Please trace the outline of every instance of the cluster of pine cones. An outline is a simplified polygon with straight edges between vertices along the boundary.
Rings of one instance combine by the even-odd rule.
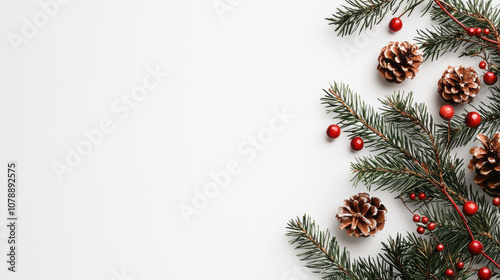
[[[381,76],[390,82],[399,84],[407,79],[413,79],[418,72],[418,67],[423,63],[423,56],[417,45],[405,41],[403,42],[390,42],[389,45],[383,47],[378,58],[378,70]],[[458,66],[456,67],[450,66],[444,72],[441,79],[438,82],[438,92],[445,101],[452,104],[463,104],[472,102],[474,98],[478,93],[480,89],[480,84],[479,74],[471,67]]]

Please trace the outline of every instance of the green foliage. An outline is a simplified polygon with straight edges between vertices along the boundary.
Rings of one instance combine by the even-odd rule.
[[[413,280],[436,279],[447,279],[444,275],[445,270],[461,260],[467,264],[471,261],[470,257],[460,255],[457,250],[451,250],[455,245],[443,252],[434,250],[438,242],[410,234],[403,238],[399,233],[395,239],[389,238],[387,242],[382,243],[382,252],[375,257],[351,259],[346,249],[341,249],[335,237],[331,236],[329,230],[321,231],[312,219],[305,214],[302,219],[298,218],[290,220],[287,227],[287,234],[290,238],[290,244],[300,251],[297,255],[307,263],[306,267],[312,268],[314,272],[320,274],[323,279],[372,280],[389,280],[398,279]],[[456,279],[467,279],[473,275],[473,271],[467,269],[456,272]]]
[[[447,268],[454,268],[455,264],[460,261],[473,264],[484,263],[484,258],[471,258],[466,249],[471,239],[466,227],[450,199],[460,205],[470,200],[475,201],[480,209],[473,217],[466,220],[475,238],[483,243],[485,253],[496,261],[500,261],[500,218],[498,214],[498,208],[493,206],[483,193],[479,193],[466,183],[466,174],[464,170],[463,161],[450,153],[450,146],[459,144],[456,139],[462,139],[467,136],[448,137],[447,125],[435,123],[425,104],[414,102],[412,93],[406,94],[398,92],[379,101],[382,105],[380,113],[372,107],[364,103],[359,96],[346,85],[334,83],[322,99],[329,113],[334,113],[333,117],[349,137],[361,136],[375,155],[358,157],[352,164],[355,184],[362,182],[368,187],[397,193],[407,200],[406,195],[411,192],[425,192],[429,198],[424,201],[408,201],[407,203],[418,208],[419,213],[428,217],[438,225],[433,234],[434,238],[428,239],[411,235],[404,238],[398,237],[383,244],[383,252],[374,258],[351,260],[348,252],[340,248],[335,238],[327,231],[323,232],[307,217],[290,221],[287,235],[292,237],[291,243],[301,250],[300,256],[314,272],[321,273],[324,279],[446,279],[444,273]],[[494,93],[491,104],[482,109],[481,114],[487,116],[486,111],[500,110],[500,97]],[[455,273],[457,279],[468,279],[475,274],[470,268]],[[435,248],[438,241],[445,245],[445,251],[439,253]],[[497,119],[485,122],[492,124]]]
[[[425,0],[409,0],[405,1],[393,0],[346,0],[347,5],[343,5],[342,8],[337,9],[336,13],[332,15],[332,18],[327,18],[331,25],[336,25],[335,31],[341,36],[349,35],[359,30],[360,32],[366,29],[370,29],[375,25],[380,23],[386,14],[390,13],[394,14],[403,7],[404,11],[410,15],[416,7],[420,5]],[[426,10],[429,10],[430,5],[427,6]]]
[[[478,38],[468,36],[465,30],[447,14],[432,0],[408,0],[404,1],[392,0],[346,0],[346,4],[341,6],[328,20],[330,24],[336,26],[335,31],[341,36],[352,34],[357,31],[361,32],[366,29],[371,29],[374,25],[379,24],[388,13],[396,14],[400,10],[409,15],[418,7],[422,5],[422,15],[430,11],[432,20],[438,24],[434,27],[418,30],[418,34],[415,39],[424,53],[424,58],[434,60],[446,53],[461,51],[463,55],[476,56],[484,52],[484,59],[488,59],[491,63],[500,64],[500,49],[497,44],[485,41]],[[492,0],[470,0],[466,1],[456,0],[439,1],[445,8],[452,15],[466,27],[477,27],[490,29],[492,33],[489,38],[494,40],[498,35],[498,27],[500,23],[500,10],[494,5]],[[491,68],[495,73],[500,74],[500,69],[497,65],[493,64]]]

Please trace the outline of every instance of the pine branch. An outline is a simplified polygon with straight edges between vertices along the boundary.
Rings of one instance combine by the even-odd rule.
[[[299,249],[303,251],[298,254],[302,261],[308,262],[306,267],[312,268],[315,273],[322,274],[324,279],[357,279],[353,267],[351,263],[349,254],[345,249],[341,251],[335,237],[331,237],[329,230],[321,232],[309,216],[304,215],[301,221],[299,218],[290,220],[287,227],[288,231],[286,235],[292,238],[289,244],[295,245],[295,249]]]
[[[338,9],[336,13],[332,15],[332,18],[327,18],[326,20],[330,21],[329,25],[336,25],[335,31],[341,36],[350,35],[357,31],[361,32],[367,29],[371,29],[374,25],[379,24],[387,13],[392,12],[393,15],[401,8],[402,4],[406,2],[403,14],[406,13],[411,14],[415,8],[425,1],[423,0],[408,0],[404,1],[396,0],[346,0],[347,4]],[[424,11],[428,10],[431,6],[427,6]]]
[[[396,153],[420,166],[425,170],[427,169],[427,164],[417,159],[414,155],[419,154],[420,146],[414,144],[407,135],[393,124],[386,122],[382,116],[376,112],[373,108],[362,101],[357,94],[352,92],[347,85],[335,83],[328,91],[324,90],[326,94],[324,98],[321,99],[327,108],[327,112],[336,112],[334,119],[339,120],[339,125],[352,137],[358,136],[363,138],[366,146],[371,148],[375,151],[382,152]]]
[[[299,251],[298,256],[315,272],[321,275],[323,279],[376,280],[389,280],[398,279],[413,280],[436,279],[445,279],[444,274],[446,267],[460,261],[468,262],[455,250],[445,253],[441,253],[435,250],[436,241],[425,239],[412,234],[403,239],[399,233],[395,239],[389,238],[388,243],[382,243],[382,252],[375,257],[351,259],[345,248],[341,249],[335,237],[331,237],[329,230],[321,231],[310,217],[304,215],[302,219],[298,218],[292,220],[288,223],[286,236],[291,237],[290,242]],[[457,279],[465,279],[473,274],[469,269],[457,273]]]
[[[417,37],[415,37],[415,41],[420,45],[420,49],[424,52],[424,59],[432,58],[430,60],[435,60],[446,53],[451,52],[455,52],[468,43],[469,46],[474,43],[467,41],[467,39],[463,38],[464,34],[463,30],[453,25],[449,26],[449,25],[436,27],[432,30],[426,29],[417,31]]]

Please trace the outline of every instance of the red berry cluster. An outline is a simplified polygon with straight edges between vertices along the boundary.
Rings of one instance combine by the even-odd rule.
[[[327,136],[331,139],[335,139],[339,137],[341,133],[341,127],[335,124],[331,124],[327,129],[326,132]],[[358,151],[363,149],[364,145],[364,140],[360,137],[354,137],[351,141],[351,147],[354,151]]]
[[[475,27],[469,27],[467,30],[467,34],[470,36],[481,36],[481,34],[485,34],[483,35],[488,36],[490,33],[490,29],[486,28],[483,31],[482,29],[478,27],[474,28]]]
[[[417,227],[417,233],[421,234],[425,234],[425,225],[427,225],[427,229],[430,231],[436,230],[436,225],[433,221],[429,223],[429,220],[426,216],[422,217],[414,213],[413,222],[424,224]],[[480,241],[474,240],[468,244],[468,250],[471,255],[477,255],[482,254],[484,247]],[[464,203],[462,210],[463,213],[468,216],[472,216],[478,212],[478,205],[472,201],[468,201]],[[490,269],[484,267],[478,270],[478,276],[480,280],[488,280],[492,278],[492,273]],[[455,271],[449,267],[445,272],[446,277],[451,277],[455,275]],[[465,266],[464,262],[460,262],[456,263],[456,270],[462,270]],[[443,244],[440,243],[436,245],[436,250],[440,252],[444,251],[445,247]],[[500,197],[495,197],[492,203],[496,206],[500,206]],[[417,197],[415,193],[410,193],[409,198],[414,201]],[[424,194],[423,192],[418,195],[418,198],[422,200],[426,198],[425,192]]]
[[[428,196],[424,193],[422,192],[418,194],[418,198],[420,200],[425,200],[427,197]],[[409,197],[411,200],[415,200],[417,197],[417,195],[414,193],[410,193]]]
[[[466,116],[465,120],[465,124],[469,127],[476,127],[480,125],[481,121],[481,116],[476,112],[469,112]],[[443,105],[440,109],[439,113],[441,117],[445,120],[451,120],[453,117],[455,112],[453,107],[450,105]]]

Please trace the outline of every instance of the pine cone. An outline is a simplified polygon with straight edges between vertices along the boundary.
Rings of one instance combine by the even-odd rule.
[[[470,103],[480,90],[480,82],[478,74],[473,67],[468,67],[460,66],[458,67],[448,66],[448,70],[444,71],[442,78],[438,81],[438,92],[446,102],[458,104]]]
[[[402,42],[390,42],[388,46],[384,46],[382,49],[378,59],[379,63],[377,68],[381,76],[385,78],[389,82],[399,83],[403,82],[406,78],[413,79],[418,72],[418,68],[423,61],[422,51],[418,47],[417,45],[411,44],[406,41]]]
[[[475,147],[470,150],[470,153],[474,155],[468,166],[472,172],[475,168],[476,174],[474,181],[477,184],[488,194],[495,197],[500,195],[500,132],[496,132],[491,141],[487,136],[480,134],[476,137],[482,142],[483,147]]]
[[[339,212],[336,216],[340,224],[339,229],[346,229],[349,236],[362,237],[374,236],[377,232],[383,230],[385,223],[387,210],[378,197],[370,197],[370,195],[366,193],[359,193],[344,201],[344,206],[339,208]]]

